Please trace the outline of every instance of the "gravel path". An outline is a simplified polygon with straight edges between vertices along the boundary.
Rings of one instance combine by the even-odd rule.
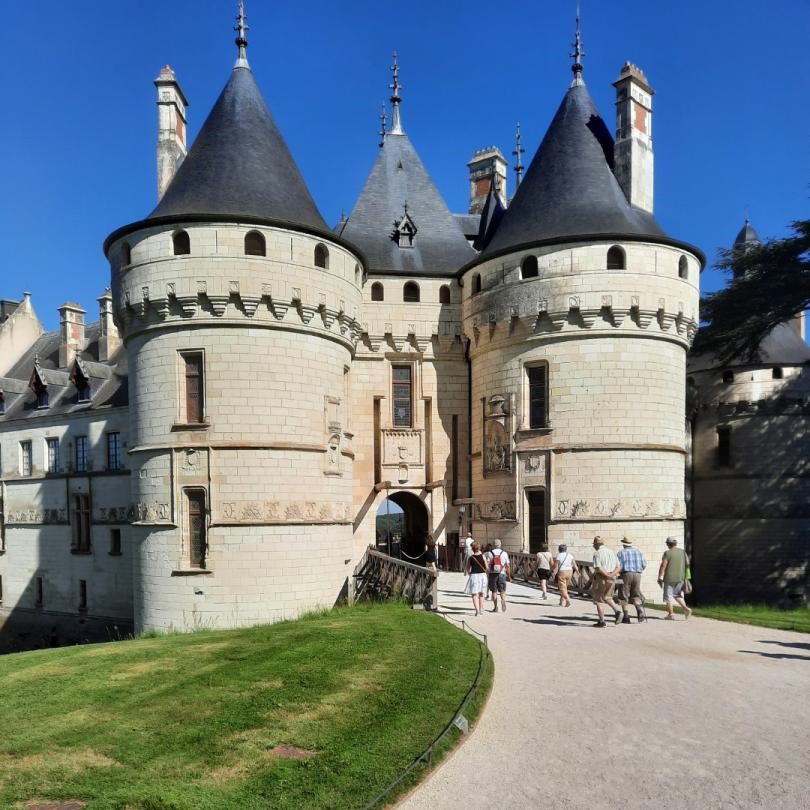
[[[559,608],[555,594],[542,602],[538,589],[510,584],[507,612],[473,617],[470,598],[461,593],[465,579],[461,574],[440,573],[440,610],[487,635],[497,669],[491,698],[471,736],[427,780],[397,806],[401,810],[474,810],[493,807],[528,808],[548,805],[558,810],[649,810],[663,806],[687,810],[749,810],[778,807],[787,810],[810,808],[810,635],[773,630],[697,618],[663,621],[664,612],[650,611],[648,623],[593,628],[595,613],[592,603],[574,599],[572,608]]]

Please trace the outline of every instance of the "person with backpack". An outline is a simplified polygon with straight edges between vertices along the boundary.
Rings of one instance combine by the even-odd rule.
[[[489,588],[492,593],[493,605],[493,612],[498,612],[498,598],[499,594],[503,612],[506,612],[506,602],[505,598],[507,578],[511,580],[511,572],[508,554],[501,547],[501,541],[497,538],[493,544],[492,550],[487,553],[487,560],[489,567]]]

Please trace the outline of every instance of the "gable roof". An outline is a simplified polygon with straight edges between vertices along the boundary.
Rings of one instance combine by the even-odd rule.
[[[589,238],[649,238],[656,241],[671,241],[652,215],[629,204],[613,172],[613,141],[584,84],[574,84],[566,93],[525,175],[499,225],[490,236],[482,254],[483,259],[537,243]]]
[[[451,213],[426,170],[407,135],[396,133],[387,133],[371,172],[350,216],[338,227],[338,234],[359,248],[365,255],[369,272],[415,276],[451,276],[475,256],[456,217]],[[408,215],[418,230],[411,247],[400,247],[394,237],[395,222],[404,217],[406,204]]]

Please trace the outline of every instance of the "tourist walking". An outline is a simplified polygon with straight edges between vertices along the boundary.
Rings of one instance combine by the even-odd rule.
[[[598,619],[594,626],[599,627],[606,627],[604,616],[604,604],[608,605],[614,610],[615,624],[619,623],[622,617],[622,612],[616,605],[613,599],[616,578],[620,570],[620,565],[616,553],[605,546],[603,538],[597,535],[593,541],[594,552],[593,557],[594,574],[592,584],[591,593],[598,615]]]
[[[472,555],[473,551],[472,551],[474,540],[469,530],[463,542],[462,548],[463,558],[461,564],[461,570],[465,572],[466,568],[467,562]]]
[[[552,556],[548,549],[548,545],[544,543],[541,546],[537,554],[537,574],[542,594],[542,599],[548,599],[547,589],[548,581],[551,577],[551,572],[553,564]]]
[[[647,565],[646,560],[642,552],[633,546],[633,540],[625,536],[621,540],[622,546],[617,555],[621,569],[622,584],[620,601],[623,613],[622,623],[630,624],[629,607],[631,602],[635,607],[639,624],[645,620],[643,608],[643,598],[641,592],[641,575]]]
[[[558,553],[554,562],[553,574],[556,578],[560,597],[559,605],[567,607],[571,606],[568,590],[568,586],[574,573],[578,573],[578,566],[573,556],[567,549],[567,545],[561,543],[558,547]]]
[[[674,621],[674,604],[681,606],[684,612],[684,619],[688,620],[693,612],[687,605],[683,596],[683,591],[689,559],[685,551],[677,547],[677,539],[671,536],[666,538],[667,549],[663,555],[658,574],[658,584],[663,587],[663,596],[667,613],[665,619]]]
[[[437,557],[436,542],[431,533],[426,536],[425,563],[425,567],[433,572],[437,572]]]
[[[501,541],[496,538],[491,549],[486,556],[489,567],[489,589],[492,593],[493,612],[498,612],[498,599],[499,595],[503,612],[506,612],[506,588],[507,578],[511,579],[511,572],[508,554],[501,547]]]
[[[472,553],[466,562],[465,571],[469,576],[465,588],[465,593],[471,595],[476,616],[483,613],[484,607],[484,596],[487,586],[487,576],[489,572],[489,565],[485,556],[481,551],[480,545],[477,541],[472,544]]]

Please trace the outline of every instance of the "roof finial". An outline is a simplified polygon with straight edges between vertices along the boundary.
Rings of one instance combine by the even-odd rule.
[[[569,55],[575,60],[572,66],[572,71],[574,74],[574,78],[572,82],[572,86],[583,85],[582,75],[584,67],[582,62],[582,58],[585,54],[582,46],[582,42],[580,24],[580,11],[579,2],[577,2],[576,13],[576,26],[575,41],[573,44],[574,51]]]
[[[244,7],[244,0],[239,0],[238,9],[238,14],[236,18],[237,24],[233,29],[238,33],[235,42],[238,48],[238,57],[234,66],[236,68],[249,68],[246,53],[248,44],[247,35],[248,28]]]
[[[516,143],[515,148],[512,153],[516,157],[516,162],[514,166],[514,170],[516,174],[516,188],[520,185],[523,175],[523,171],[522,154],[526,151],[522,146],[521,126],[519,122],[516,125],[515,139]]]
[[[387,112],[386,108],[385,103],[381,103],[381,109],[380,116],[381,128],[379,133],[380,137],[380,141],[379,146],[382,147],[384,143],[386,134],[387,134],[386,128],[387,122]]]
[[[390,134],[403,134],[401,123],[399,106],[401,101],[400,91],[402,87],[399,83],[398,72],[399,74],[398,57],[397,52],[393,52],[393,64],[390,69],[393,75],[393,81],[389,86],[393,92],[390,98],[392,106],[392,124]]]

